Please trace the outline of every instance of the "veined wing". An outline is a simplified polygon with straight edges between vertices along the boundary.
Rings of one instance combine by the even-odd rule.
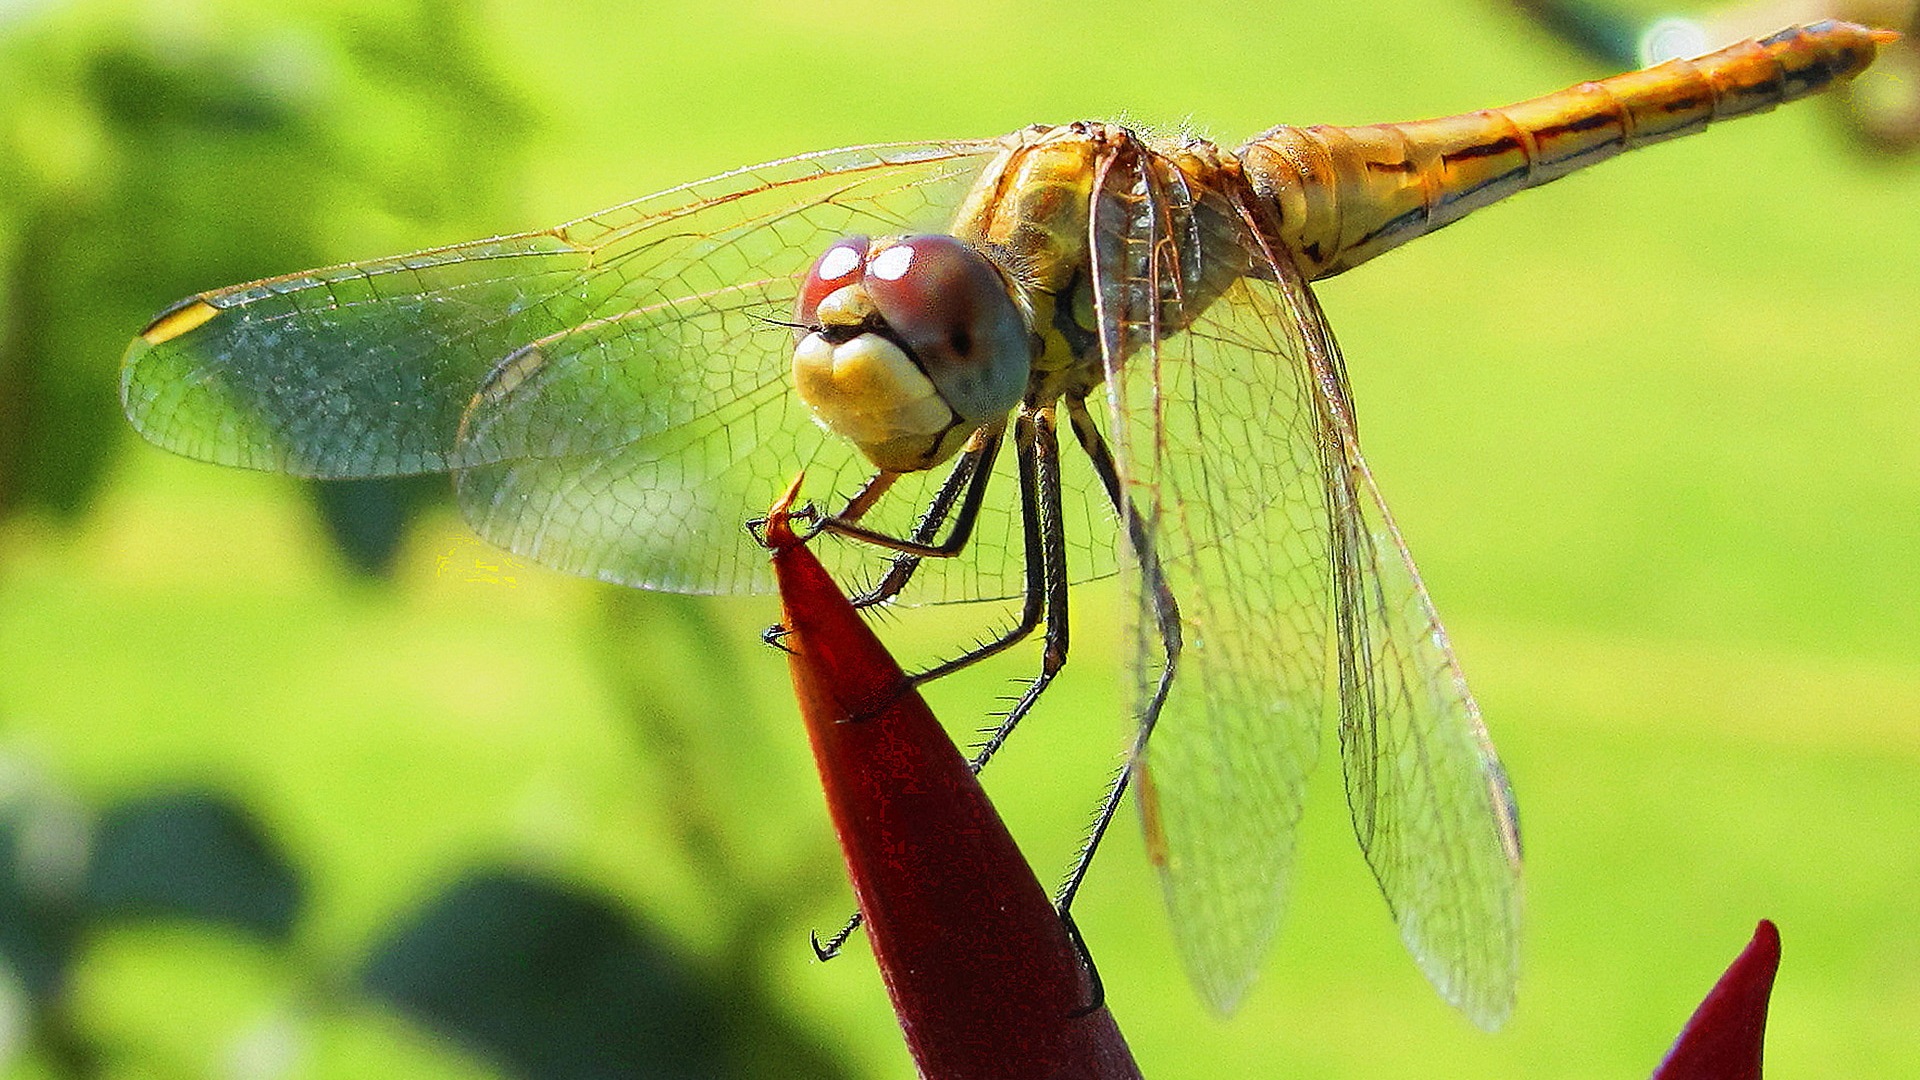
[[[1115,309],[1187,329],[1167,338],[1136,330],[1137,350],[1116,372],[1115,418],[1128,486],[1145,515],[1186,628],[1186,649],[1145,761],[1141,800],[1181,949],[1205,998],[1230,1009],[1253,976],[1284,905],[1295,823],[1333,685],[1337,687],[1349,798],[1358,838],[1411,952],[1441,993],[1483,1025],[1496,1026],[1510,1010],[1517,973],[1518,843],[1505,780],[1436,617],[1356,447],[1340,358],[1320,309],[1286,255],[1262,240],[1257,207],[1234,205],[1237,230],[1222,244],[1223,214],[1186,214],[1181,205],[1222,198],[1189,192],[1174,179],[1136,178],[1137,207],[1101,242]],[[1246,262],[1253,271],[1198,313],[1188,310],[1198,272],[1193,246]],[[1142,672],[1152,673],[1150,609],[1142,607]],[[1121,235],[1136,254],[1115,257]]]
[[[1335,540],[1340,652],[1341,746],[1348,798],[1356,836],[1411,954],[1440,994],[1488,1031],[1503,1025],[1514,1004],[1519,973],[1521,843],[1512,790],[1423,583],[1354,439],[1349,413],[1340,419],[1348,472],[1337,491]],[[1318,308],[1301,285],[1333,369],[1338,369],[1336,348]]]
[[[463,469],[462,506],[483,536],[561,568],[623,582],[690,592],[766,588],[761,558],[737,531],[804,464],[821,486],[844,487],[860,469],[853,451],[819,431],[786,387],[792,333],[765,320],[790,318],[793,290],[810,261],[842,234],[940,230],[999,142],[868,146],[806,155],[675,188],[550,230],[282,277],[196,296],[162,314],[130,348],[121,375],[123,403],[137,429],[164,448],[219,463],[323,477],[360,477]]]
[[[1256,254],[1217,195],[1187,188],[1179,173],[1155,168],[1152,158],[1115,160],[1100,189],[1093,230],[1096,295],[1108,371],[1108,425],[1123,486],[1151,540],[1153,555],[1139,554],[1126,578],[1135,595],[1133,641],[1140,713],[1149,709],[1162,671],[1153,559],[1179,609],[1183,646],[1166,700],[1136,776],[1149,851],[1161,872],[1173,935],[1200,996],[1222,1014],[1236,1007],[1265,954],[1283,911],[1307,776],[1315,765],[1328,706],[1333,636],[1326,446],[1302,346],[1269,287],[1240,273]],[[1207,258],[1237,259],[1231,288],[1207,304]]]
[[[461,431],[461,454],[483,464],[462,467],[457,475],[460,504],[469,523],[488,540],[552,566],[632,585],[682,592],[755,591],[766,579],[765,559],[744,541],[740,523],[763,512],[767,496],[804,469],[808,493],[832,510],[863,483],[873,468],[850,444],[815,425],[793,390],[790,374],[791,331],[767,323],[767,312],[789,310],[800,274],[774,255],[755,253],[772,271],[706,293],[592,322],[529,344],[496,368],[474,398]],[[971,539],[957,558],[923,560],[904,598],[910,604],[1018,598],[1024,585],[1023,530],[1013,454],[1002,453]],[[1077,579],[1112,571],[1111,516],[1090,477],[1074,472],[1062,496]],[[908,536],[946,474],[945,468],[902,476],[862,521],[891,535]],[[882,547],[829,535],[813,548],[838,579],[856,585],[873,581],[893,556]],[[849,231],[879,231],[865,225],[822,232],[805,246],[816,253]]]
[[[1512,791],[1437,613],[1360,450],[1342,356],[1317,300],[1285,254],[1262,239],[1251,206],[1246,217],[1275,281],[1273,316],[1291,326],[1322,392],[1319,409],[1333,458],[1327,476],[1331,505],[1341,748],[1349,806],[1358,841],[1411,955],[1443,997],[1489,1031],[1503,1024],[1514,1005],[1519,972],[1521,842]]]

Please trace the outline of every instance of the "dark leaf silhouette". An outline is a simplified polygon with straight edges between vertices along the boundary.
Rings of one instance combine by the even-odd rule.
[[[609,901],[570,887],[509,871],[478,872],[447,889],[374,952],[363,974],[365,986],[407,1013],[492,1058],[518,1076],[543,1080],[600,1080],[619,1077],[721,1078],[736,1075],[730,1011],[714,985],[658,938]]]
[[[150,795],[114,806],[105,813],[96,835],[87,888],[88,899],[96,914],[187,918],[232,926],[278,941],[290,936],[303,901],[301,875],[253,816],[226,796],[199,791]]]
[[[72,883],[64,880],[58,870],[35,856],[29,835],[34,826],[32,804],[19,803],[0,812],[0,959],[33,997],[44,1000],[58,992],[79,934],[80,918],[72,896]]]

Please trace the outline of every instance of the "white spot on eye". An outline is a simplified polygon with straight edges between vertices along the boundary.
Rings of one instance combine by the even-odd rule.
[[[852,246],[840,245],[832,248],[822,257],[817,270],[818,277],[824,281],[832,281],[843,277],[860,266],[861,254]]]
[[[882,280],[891,281],[901,279],[909,268],[915,253],[911,245],[897,244],[888,248],[873,258],[869,265],[869,273]]]

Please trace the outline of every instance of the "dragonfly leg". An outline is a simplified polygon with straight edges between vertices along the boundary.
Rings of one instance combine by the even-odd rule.
[[[1022,487],[1026,577],[1022,614],[1015,624],[997,636],[911,677],[917,687],[1001,652],[1029,636],[1041,623],[1050,589],[1058,595],[1055,607],[1065,613],[1064,537],[1060,529],[1058,441],[1051,410],[1021,410],[1015,424],[1015,441]],[[891,599],[903,589],[923,558],[956,556],[970,539],[1005,429],[1004,421],[987,426],[977,435],[907,540],[889,537],[845,522],[845,515],[823,522],[824,529],[899,550],[888,573],[871,589],[853,598],[854,607],[864,607]],[[1001,725],[992,742],[997,747],[1065,660],[1065,617],[1048,621],[1049,635],[1060,635],[1047,651],[1051,666]],[[957,503],[958,511],[947,539],[935,545],[932,541]],[[1048,551],[1057,567],[1057,585],[1048,586],[1043,565]],[[1052,539],[1044,542],[1038,524],[1045,513]],[[1038,489],[1051,489],[1051,500],[1036,497]]]
[[[979,467],[983,458],[990,464],[1005,425],[1003,421],[988,426],[986,438],[978,434],[955,467],[940,494],[952,502],[947,490],[963,486],[966,494],[947,540],[936,543],[931,539],[946,516],[945,510],[930,521],[930,515],[942,499],[938,496],[911,537],[899,537],[859,524],[859,519],[902,474],[882,470],[869,480],[841,514],[821,519],[820,530],[855,539],[917,558],[943,558],[956,556],[969,540],[992,470]]]
[[[978,431],[958,459],[908,539],[901,540],[856,524],[903,474],[884,470],[875,473],[835,516],[821,517],[810,503],[791,514],[818,522],[814,532],[830,531],[896,550],[887,573],[871,588],[849,599],[856,610],[891,600],[905,588],[924,556],[947,557],[958,553],[970,538],[1005,428],[1003,420]],[[965,498],[948,539],[938,545],[932,542],[964,493]],[[757,517],[746,524],[756,543],[765,544],[760,531],[766,519]],[[785,628],[776,626],[763,633],[763,640],[778,647]]]
[[[1067,650],[1065,540],[1061,522],[1059,448],[1053,409],[1022,409],[1015,420],[1014,441],[1021,487],[1025,574],[1023,609],[1016,623],[995,637],[910,677],[911,685],[920,686],[999,653],[1028,637],[1044,621],[1047,628],[1041,671],[970,762],[978,772],[1033,705],[1064,664]],[[997,437],[989,445],[969,482],[968,503],[960,506],[963,517],[977,511],[977,493],[985,488],[983,477],[991,466]],[[886,581],[863,596],[883,600]],[[937,529],[938,521],[929,526],[926,517],[916,535]],[[958,487],[955,471],[942,495]],[[907,559],[919,560],[909,555],[896,560],[896,566]]]
[[[1160,640],[1164,662],[1153,692],[1137,720],[1136,733],[1125,764],[1119,770],[1097,812],[1091,830],[1055,899],[1063,913],[1068,910],[1117,811],[1146,747],[1172,685],[1182,647],[1182,632],[1178,606],[1166,582],[1165,575],[1145,519],[1122,489],[1112,455],[1085,408],[1084,400],[1076,398],[1066,401],[1073,432],[1088,455],[1114,507],[1126,523],[1129,539],[1139,564],[1141,584]]]
[[[1025,599],[1021,620],[1004,635],[915,677],[916,683],[943,675],[1001,651],[1027,636],[1044,618],[1045,628],[1040,672],[975,753],[969,764],[976,773],[984,768],[1064,666],[1069,648],[1069,629],[1065,543],[1061,511],[1059,444],[1054,410],[1050,408],[1022,410],[1015,442],[1020,461],[1026,577]]]
[[[907,542],[937,557],[957,555],[970,538],[1003,436],[1006,422],[1000,421],[979,430],[954,464],[942,486],[921,517]],[[851,599],[856,609],[894,599],[906,586],[926,555],[898,550],[886,574],[872,588]],[[882,476],[898,476],[881,472],[835,518],[840,523],[852,523],[871,506],[871,500],[861,501]],[[939,531],[958,504],[959,509],[952,531],[944,542],[934,543]],[[865,540],[869,536],[848,532]]]
[[[840,930],[835,932],[823,945],[816,932],[810,932],[810,941],[817,959],[823,962],[836,958],[846,943],[862,924],[864,920],[863,913],[856,911],[843,926]]]

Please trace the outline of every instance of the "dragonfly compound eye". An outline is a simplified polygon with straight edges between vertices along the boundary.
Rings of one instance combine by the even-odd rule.
[[[793,357],[798,394],[823,426],[856,444],[877,467],[902,472],[929,468],[949,458],[979,426],[1006,414],[1022,398],[1031,365],[1030,334],[1005,280],[983,254],[952,236],[928,235],[877,241],[855,236],[835,243],[811,267],[796,303],[796,321],[804,325]]]
[[[820,302],[839,289],[859,281],[864,275],[870,243],[868,236],[854,235],[838,241],[817,259],[804,279],[796,301],[794,321],[804,326],[817,326],[817,312]]]

